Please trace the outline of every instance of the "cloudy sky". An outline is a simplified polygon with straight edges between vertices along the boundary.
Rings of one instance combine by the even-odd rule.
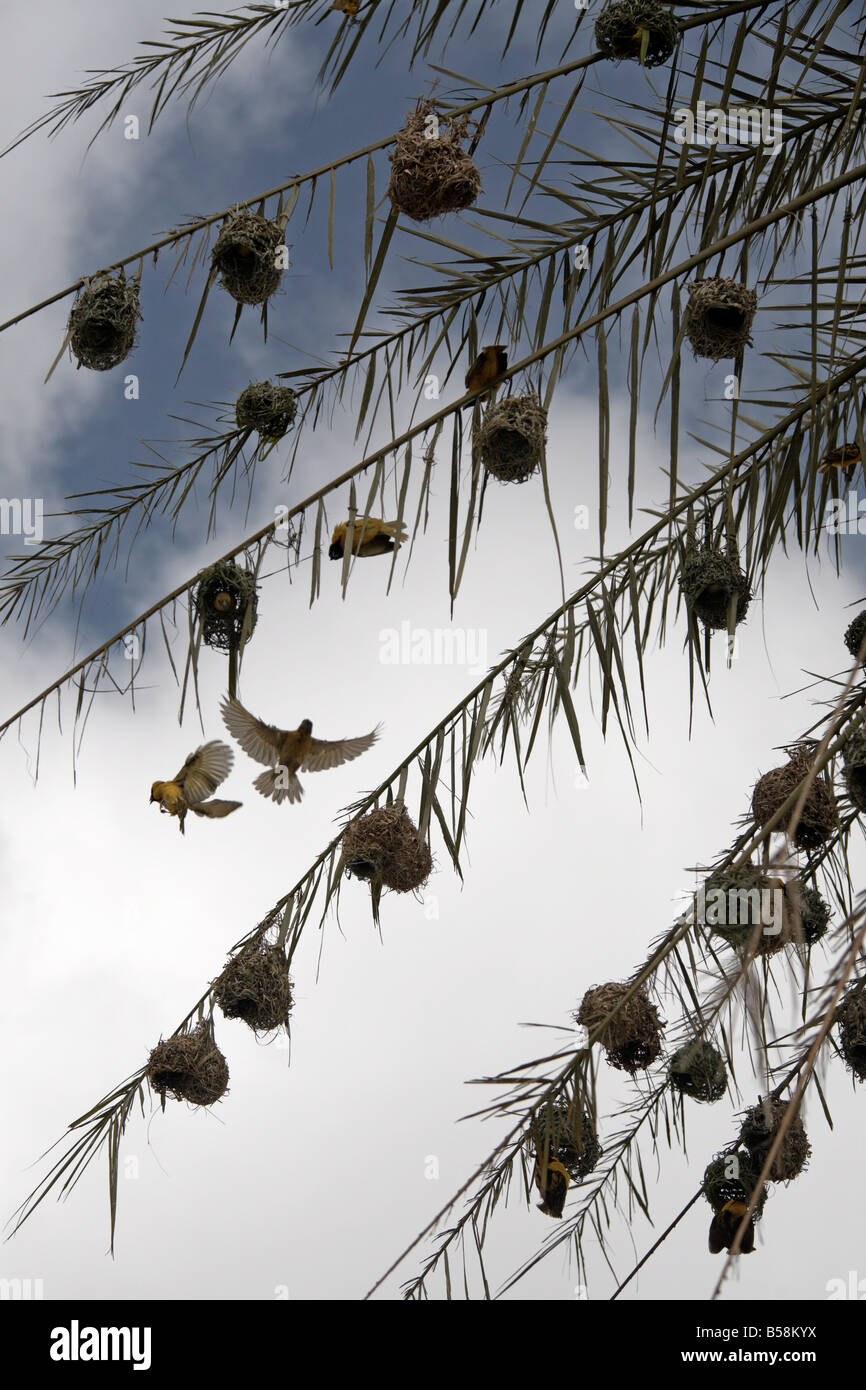
[[[590,781],[584,786],[564,727],[538,745],[526,777],[527,810],[512,766],[486,761],[476,772],[462,885],[434,828],[435,873],[422,899],[386,897],[378,935],[364,884],[346,883],[337,917],[310,924],[295,958],[291,1046],[258,1043],[240,1022],[217,1021],[217,1038],[230,1063],[230,1094],[211,1112],[171,1103],[131,1122],[122,1150],[116,1259],[109,1258],[105,1161],[97,1161],[66,1203],[49,1199],[0,1255],[0,1277],[42,1279],[45,1298],[360,1298],[493,1148],[502,1127],[459,1118],[489,1100],[489,1089],[465,1085],[565,1044],[571,1011],[590,985],[627,976],[681,908],[691,867],[724,850],[756,778],[814,717],[803,672],[839,673],[846,661],[840,638],[864,589],[861,537],[842,540],[844,571],[780,554],[727,670],[720,645],[712,665],[713,716],[699,706],[691,739],[683,620],[646,660],[651,737],[639,740],[640,805],[619,736],[601,739],[597,682],[578,691]],[[386,597],[387,562],[358,566],[344,602],[336,566],[323,572],[322,597],[309,608],[309,536],[296,585],[276,575],[263,585],[259,626],[245,658],[240,694],[254,712],[286,728],[309,716],[323,738],[363,733],[382,720],[382,738],[362,760],[306,782],[301,806],[267,804],[249,785],[257,769],[239,752],[224,793],[245,803],[229,821],[190,823],[185,837],[147,801],[151,781],[171,775],[202,737],[219,737],[225,659],[205,651],[199,675],[203,728],[191,708],[178,726],[178,690],[163,651],[151,650],[135,701],[99,694],[72,772],[74,695],[47,707],[36,781],[37,713],[0,743],[0,862],[4,871],[2,1064],[6,1122],[0,1160],[4,1219],[42,1176],[38,1156],[78,1116],[139,1067],[220,970],[230,949],[301,876],[334,834],[339,810],[379,783],[480,677],[474,664],[384,663],[389,631],[448,629],[448,450],[443,441],[432,478],[429,526]],[[30,140],[2,161],[2,319],[195,216],[218,210],[394,131],[436,74],[395,46],[376,68],[364,49],[333,97],[314,86],[332,15],[321,27],[291,30],[269,54],[254,42],[191,116],[175,104],[146,136],[147,93],[139,90],[123,110],[142,119],[142,139],[129,142],[116,122],[87,150],[93,123]],[[231,301],[213,291],[186,371],[174,384],[203,279],[145,269],[140,342],[129,367],[140,377],[140,400],[124,399],[122,370],[88,374],[65,358],[43,385],[64,336],[68,299],[0,335],[4,496],[42,497],[46,514],[62,512],[66,495],[129,480],[150,439],[180,463],[187,416],[207,426],[250,380],[319,361],[344,347],[363,293],[361,170],[338,184],[334,269],[329,270],[321,216],[290,223],[294,268],[272,305],[268,343],[247,312],[230,346]],[[288,484],[282,445],[260,469],[251,503],[222,504],[215,537],[206,543],[207,499],[192,505],[174,539],[162,519],[94,592],[78,628],[68,608],[27,637],[11,626],[0,631],[5,719],[74,661],[230,546],[361,458],[352,433],[359,388],[307,433]],[[797,1184],[772,1192],[754,1258],[740,1260],[723,1297],[824,1299],[828,1282],[857,1267],[866,1202],[858,1172],[863,1100],[837,1063],[824,1083],[835,1127],[807,1102],[812,1162]],[[541,485],[491,489],[452,619],[490,665],[558,605],[559,581]],[[0,98],[3,144],[45,109],[45,95],[77,84],[84,69],[119,64],[162,30],[162,3],[9,6]],[[549,471],[569,590],[580,583],[598,537],[570,526],[576,506],[598,511],[596,367],[579,352],[569,363],[549,418]],[[609,1252],[622,1278],[689,1198],[758,1089],[743,1063],[739,1097],[688,1112],[688,1151],[644,1148],[654,1218],[613,1216]],[[708,1207],[697,1204],[623,1297],[676,1299],[711,1295],[721,1261],[707,1253]],[[539,61],[525,31],[499,67],[497,21],[445,53],[444,64],[486,82],[555,64],[574,19],[566,4]],[[491,1226],[485,1267],[495,1289],[550,1235],[550,1224],[516,1189]],[[612,367],[611,547],[625,541],[628,400],[621,357]],[[682,373],[687,422],[726,426],[719,367],[685,359]],[[640,417],[639,501],[647,507],[667,497],[666,428],[654,434],[650,391]],[[607,73],[588,81],[566,130],[576,147],[604,148]],[[579,1276],[559,1250],[505,1297],[573,1300]],[[520,137],[517,110],[494,118],[478,157],[491,199]],[[408,235],[396,240],[386,282],[393,290],[420,283],[432,249]],[[591,1240],[586,1247],[590,1299],[609,1297],[614,1278]],[[665,83],[634,70],[615,81],[656,106]],[[682,432],[680,469],[697,478],[711,457]],[[601,1069],[602,1117],[629,1096],[620,1079]],[[772,311],[757,318],[755,358],[776,346]],[[377,1294],[394,1299],[418,1266],[417,1250]],[[796,1022],[796,1001],[784,989],[775,1014],[781,1032]],[[474,234],[453,218],[439,229],[459,241]],[[389,177],[385,153],[377,155],[377,188]],[[851,856],[855,882],[864,865],[858,839]],[[383,413],[372,443],[387,443]]]

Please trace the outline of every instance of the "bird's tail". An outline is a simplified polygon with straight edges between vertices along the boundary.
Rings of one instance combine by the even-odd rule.
[[[393,522],[384,522],[381,529],[394,540],[397,545],[404,543],[408,538],[408,531],[403,523],[395,521]]]
[[[230,814],[242,805],[239,801],[212,799],[189,807],[196,815],[208,818],[222,818]]]
[[[291,803],[300,802],[304,791],[295,772],[290,774],[285,766],[278,766],[267,770],[254,779],[254,787],[264,796],[273,799],[278,805],[287,799]]]

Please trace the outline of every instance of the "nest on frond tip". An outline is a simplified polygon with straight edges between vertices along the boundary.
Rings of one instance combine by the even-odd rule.
[[[689,611],[694,613],[707,630],[727,630],[731,603],[735,599],[734,626],[738,626],[745,618],[753,595],[746,576],[741,569],[732,546],[729,554],[714,545],[698,548],[688,548],[680,576],[680,586]]]
[[[478,453],[487,472],[500,481],[520,483],[524,482],[539,470],[544,454],[546,436],[547,414],[537,394],[530,393],[523,396],[511,396],[490,404],[473,434],[473,447]]]
[[[866,811],[866,724],[854,731],[849,737],[842,750],[845,784],[851,800],[856,808],[862,812]]]
[[[631,987],[626,983],[610,982],[587,991],[574,1015],[575,1020],[592,1034],[619,1003],[619,1009],[598,1039],[604,1049],[607,1062],[617,1070],[623,1070],[631,1074],[649,1067],[661,1053],[664,1024],[644,988],[639,988],[625,1002],[621,1003]]]
[[[826,934],[832,914],[832,909],[817,889],[798,876],[785,882],[785,908],[790,924],[790,939],[799,944],[813,945]]]
[[[221,561],[203,570],[199,576],[193,598],[193,603],[202,629],[202,639],[206,645],[214,649],[228,652],[238,647],[242,637],[248,642],[255,627],[257,619],[257,587],[254,573],[230,561]]]
[[[476,200],[481,189],[480,171],[460,143],[468,132],[468,117],[452,118],[436,115],[436,103],[429,99],[421,99],[396,137],[394,150],[389,157],[392,167],[387,193],[396,209],[414,221],[425,222],[435,217],[470,207]],[[428,119],[431,115],[438,121],[438,138],[432,138],[427,134],[431,128]]]
[[[251,384],[240,393],[236,403],[235,417],[238,427],[255,430],[264,441],[276,441],[283,437],[293,426],[297,410],[297,397],[294,391],[266,380]]]
[[[151,1088],[159,1095],[164,1109],[166,1095],[171,1094],[178,1100],[201,1106],[211,1106],[224,1095],[228,1087],[229,1073],[225,1058],[215,1044],[211,1027],[207,1021],[202,1020],[194,1029],[159,1042],[151,1051],[146,1068],[146,1075]]]
[[[685,1044],[670,1058],[669,1073],[671,1083],[677,1091],[699,1102],[714,1103],[721,1099],[726,1092],[728,1080],[724,1058],[712,1044],[705,1039],[697,1038]]]
[[[866,610],[862,610],[850,623],[844,634],[844,641],[847,648],[852,657],[857,657],[866,635]],[[865,654],[860,663],[866,665],[866,656]]]
[[[754,1167],[761,1172],[789,1103],[777,1098],[765,1098],[745,1114],[738,1141],[746,1150]],[[791,1181],[805,1169],[811,1149],[800,1115],[796,1113],[787,1128],[768,1174],[768,1180],[774,1182]]]
[[[866,1081],[866,992],[861,983],[855,981],[847,990],[836,1010],[835,1021],[839,1031],[839,1048],[846,1065],[858,1081]]]
[[[805,778],[814,760],[813,748],[800,747],[793,750],[787,764],[772,770],[760,778],[753,789],[752,810],[757,823],[763,825],[783,804]],[[810,786],[792,837],[794,845],[799,849],[812,850],[826,843],[838,827],[838,815],[834,793],[828,781],[819,774]],[[787,833],[796,805],[795,801],[784,819],[776,824],[775,830]]]
[[[616,0],[604,8],[595,23],[594,35],[597,48],[605,57],[617,60],[628,59],[641,61],[644,33],[649,33],[646,51],[643,61],[647,67],[664,63],[671,57],[679,42],[679,28],[672,12],[653,0]]]
[[[292,990],[284,948],[260,938],[246,945],[227,964],[213,985],[213,997],[225,1017],[231,1019],[240,1018],[256,1033],[267,1033],[282,1027],[288,1029],[292,1000]]]
[[[580,1181],[593,1171],[603,1154],[591,1116],[566,1100],[560,1099],[544,1105],[533,1118],[530,1128],[530,1139],[539,1159],[555,1159],[562,1163],[574,1182]]]
[[[349,822],[343,835],[342,850],[343,867],[348,874],[400,893],[410,892],[425,886],[433,867],[432,855],[428,844],[420,834],[402,803],[395,803],[371,811]]]
[[[746,347],[752,345],[750,332],[758,302],[756,293],[735,280],[717,277],[692,282],[688,287],[689,299],[686,311],[685,331],[695,356],[714,359],[735,358]]]
[[[68,322],[71,349],[79,365],[98,371],[106,371],[116,366],[127,357],[135,343],[137,324],[141,317],[139,310],[139,286],[136,280],[127,280],[122,272],[116,276],[106,275],[87,281],[74,302]]]
[[[264,303],[279,287],[282,275],[282,267],[278,265],[276,251],[283,243],[282,227],[259,214],[241,212],[232,217],[221,229],[212,251],[212,267],[221,277],[222,284],[235,301],[244,305],[256,305]]]
[[[718,1154],[705,1169],[702,1185],[702,1190],[714,1213],[718,1214],[728,1202],[741,1200],[748,1203],[755,1188],[760,1174],[746,1150],[739,1150],[735,1152]],[[752,1218],[755,1222],[760,1218],[768,1196],[767,1186],[763,1185]]]

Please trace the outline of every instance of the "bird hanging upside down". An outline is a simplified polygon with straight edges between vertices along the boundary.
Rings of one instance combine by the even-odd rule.
[[[263,796],[271,798],[279,804],[286,799],[291,803],[302,800],[303,790],[297,776],[298,770],[313,772],[330,769],[353,759],[369,749],[378,737],[379,728],[364,736],[333,741],[312,738],[312,721],[304,720],[296,730],[286,731],[265,723],[248,712],[236,698],[224,697],[221,709],[225,725],[246,753],[255,760],[266,765],[269,769],[254,779],[253,785]]]
[[[503,345],[485,346],[471,365],[465,377],[466,390],[473,393],[493,384],[507,368],[507,348]],[[482,402],[487,402],[493,393],[489,392],[478,399]],[[464,409],[473,408],[477,401],[471,401]]]
[[[345,552],[347,535],[351,533],[351,553],[364,557],[378,555],[390,552],[408,539],[408,533],[402,523],[385,521],[374,517],[368,517],[363,520],[357,519],[354,523],[350,522],[342,523],[336,526],[331,539],[329,558],[333,560],[342,559]]]
[[[179,818],[180,833],[185,834],[184,821],[188,809],[198,816],[209,818],[223,818],[241,806],[240,802],[215,799],[206,800],[224,780],[231,769],[234,755],[229,746],[218,740],[212,740],[190,754],[177,775],[171,781],[155,781],[151,786],[150,802],[160,804],[160,811]]]
[[[739,1198],[726,1203],[712,1219],[709,1234],[709,1249],[711,1253],[719,1253],[723,1249],[730,1250],[741,1222],[747,1210],[747,1203]],[[740,1254],[752,1253],[754,1249],[754,1221],[752,1217],[746,1228],[740,1246]]]
[[[545,1171],[540,1157],[536,1157],[534,1180],[544,1200],[536,1206],[542,1213],[561,1220],[570,1179],[568,1172],[559,1160],[552,1156],[548,1158]]]

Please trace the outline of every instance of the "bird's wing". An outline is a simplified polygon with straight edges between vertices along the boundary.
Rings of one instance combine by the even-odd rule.
[[[364,736],[334,741],[328,741],[311,738],[309,747],[300,764],[301,770],[312,772],[327,770],[354,759],[369,749],[378,737],[379,725],[375,730]]]
[[[191,806],[211,795],[227,776],[233,764],[233,752],[228,745],[218,740],[213,740],[201,746],[188,757],[174,780],[181,790],[186,801]]]
[[[197,815],[209,818],[222,818],[230,814],[241,806],[241,802],[229,800],[212,799],[199,804],[193,805],[189,808]]]
[[[223,719],[226,727],[247,754],[255,760],[269,767],[277,762],[281,745],[286,736],[285,732],[258,719],[248,712],[235,698],[225,697],[221,709]]]

